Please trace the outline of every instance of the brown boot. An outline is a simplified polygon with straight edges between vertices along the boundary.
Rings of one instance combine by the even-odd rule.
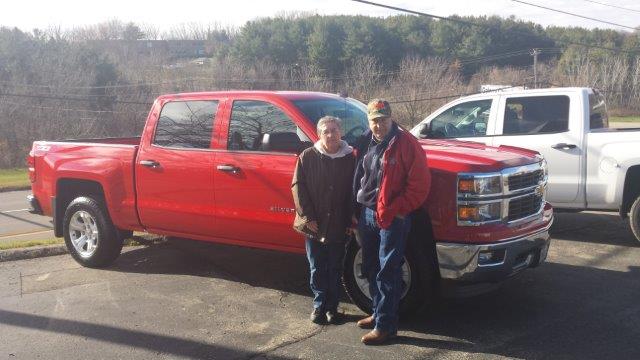
[[[382,344],[395,337],[396,337],[396,333],[387,332],[381,330],[375,329],[370,332],[364,335],[360,340],[366,345],[377,345]]]
[[[362,319],[357,322],[357,326],[360,328],[367,329],[373,329],[375,326],[375,321],[373,316],[372,315]]]

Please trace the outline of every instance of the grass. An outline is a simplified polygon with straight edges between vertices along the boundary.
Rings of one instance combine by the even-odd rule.
[[[640,124],[640,116],[610,116],[609,118],[609,122],[639,122]]]
[[[22,248],[26,248],[38,246],[55,245],[64,244],[64,238],[51,238],[40,240],[15,241],[4,243],[0,243],[0,251],[5,250]],[[134,236],[133,238],[125,240],[125,246],[132,246],[151,245],[159,243],[164,240],[160,237],[155,235],[145,234],[142,236]]]
[[[28,176],[28,170],[25,168],[17,168],[15,169],[0,169],[0,190],[15,188],[19,188],[26,187],[30,186],[30,182]]]
[[[12,249],[32,247],[38,246],[63,244],[65,239],[52,238],[50,239],[38,240],[20,241],[16,241],[5,243],[0,243],[0,250],[7,250]]]

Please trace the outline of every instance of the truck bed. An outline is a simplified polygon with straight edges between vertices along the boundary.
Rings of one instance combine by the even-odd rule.
[[[56,141],[35,141],[31,153],[33,157],[33,165],[30,169],[34,194],[38,194],[44,215],[52,216],[54,211],[52,199],[61,195],[56,188],[62,183],[72,182],[71,188],[78,188],[89,183],[95,184],[101,189],[114,224],[122,228],[138,228],[139,224],[136,210],[134,174],[134,166],[140,140],[139,136],[127,138],[78,139]]]

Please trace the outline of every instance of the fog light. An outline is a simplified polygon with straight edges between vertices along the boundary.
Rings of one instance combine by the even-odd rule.
[[[505,251],[503,248],[499,250],[489,250],[481,251],[478,256],[478,265],[482,266],[483,265],[490,265],[501,264],[504,260]]]

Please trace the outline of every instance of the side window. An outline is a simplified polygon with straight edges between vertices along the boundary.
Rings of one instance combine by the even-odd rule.
[[[482,136],[486,135],[487,127],[492,101],[491,99],[466,102],[456,105],[446,110],[430,121],[430,137],[437,138],[450,138],[465,137]]]
[[[265,139],[265,134],[269,134],[270,141],[276,141],[280,144],[290,144],[294,147],[312,144],[308,138],[284,112],[274,105],[263,101],[245,100],[238,100],[233,102],[230,120],[227,146],[229,150],[260,151],[281,151],[290,152],[281,146],[277,149],[271,148],[266,148]],[[297,148],[290,151],[297,152]]]
[[[167,103],[163,106],[154,135],[153,144],[166,147],[205,149],[210,148],[213,126],[213,121],[217,111],[218,101],[176,101]]]
[[[517,135],[551,133],[555,133],[568,131],[568,122],[570,101],[568,96],[560,95],[562,96],[552,96],[520,97],[507,99],[504,116],[503,129],[503,135]]]

